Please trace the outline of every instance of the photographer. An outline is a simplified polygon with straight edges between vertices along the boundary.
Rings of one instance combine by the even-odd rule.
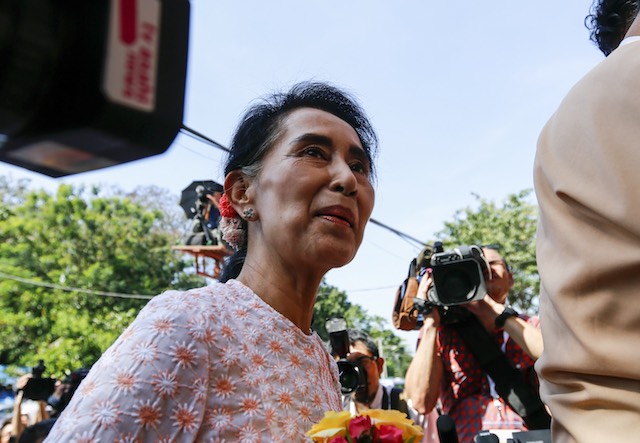
[[[455,325],[441,323],[438,309],[433,309],[425,315],[415,356],[406,374],[405,391],[417,411],[423,414],[430,413],[439,399],[443,412],[454,418],[460,442],[465,443],[472,442],[474,436],[482,430],[498,429],[527,430],[524,421],[496,392],[493,382],[483,370],[458,332]],[[474,314],[505,354],[512,366],[524,372],[527,379],[534,380],[533,364],[540,355],[543,348],[538,318],[528,318],[504,306],[509,292],[513,284],[513,277],[506,261],[496,250],[484,246],[482,250],[489,267],[490,274],[486,279],[488,293],[482,300],[461,305]],[[417,297],[428,300],[427,292],[434,282],[428,272],[420,281]]]
[[[401,397],[402,389],[386,387],[380,383],[380,376],[383,370],[384,360],[379,354],[378,347],[372,339],[361,331],[348,329],[349,341],[349,353],[346,359],[358,366],[366,375],[366,386],[361,387],[352,393],[343,396],[343,409],[349,411],[354,415],[368,409],[392,409],[401,411],[409,416],[406,402]]]
[[[17,391],[14,402],[12,415],[10,436],[13,436],[15,442],[19,438],[26,427],[34,424],[49,418],[46,408],[46,402],[42,399],[50,394],[39,389],[43,383],[36,383],[45,379],[41,378],[43,366],[42,364],[37,367],[33,368],[33,372],[21,376],[16,382],[15,387]]]
[[[222,185],[214,182],[208,182],[207,187],[203,184],[199,185],[195,188],[195,192],[193,206],[190,207],[190,211],[194,214],[193,219],[193,225],[191,230],[185,238],[183,242],[187,245],[208,245],[208,246],[221,244],[221,234],[219,229],[220,217],[220,201],[223,191]]]

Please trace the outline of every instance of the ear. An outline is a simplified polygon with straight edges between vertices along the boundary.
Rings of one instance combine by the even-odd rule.
[[[237,212],[241,214],[244,209],[250,205],[251,201],[248,190],[252,181],[251,179],[239,170],[235,170],[227,174],[224,183],[224,191],[227,196],[227,198]]]
[[[384,362],[384,358],[380,357],[378,357],[376,361],[378,369],[379,374],[382,374],[383,370]]]

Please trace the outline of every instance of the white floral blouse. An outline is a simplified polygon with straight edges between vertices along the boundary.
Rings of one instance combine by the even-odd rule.
[[[184,292],[170,291],[152,299],[129,327],[95,364],[54,427],[46,442],[102,443],[107,442],[280,442],[306,441],[304,433],[329,410],[340,410],[340,388],[336,366],[317,334],[307,335],[238,281],[231,280],[225,284],[217,283],[210,286]]]

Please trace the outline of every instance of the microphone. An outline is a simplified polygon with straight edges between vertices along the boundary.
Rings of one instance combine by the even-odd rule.
[[[456,429],[454,420],[448,415],[445,414],[438,417],[436,423],[437,432],[441,443],[459,443]]]

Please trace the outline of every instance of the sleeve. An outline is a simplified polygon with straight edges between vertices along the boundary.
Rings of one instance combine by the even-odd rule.
[[[91,370],[62,414],[46,441],[50,442],[76,442],[95,441],[126,442],[194,441],[203,421],[208,380],[209,354],[207,343],[212,339],[207,319],[197,301],[183,293],[171,291],[152,299],[128,328],[103,355]]]

